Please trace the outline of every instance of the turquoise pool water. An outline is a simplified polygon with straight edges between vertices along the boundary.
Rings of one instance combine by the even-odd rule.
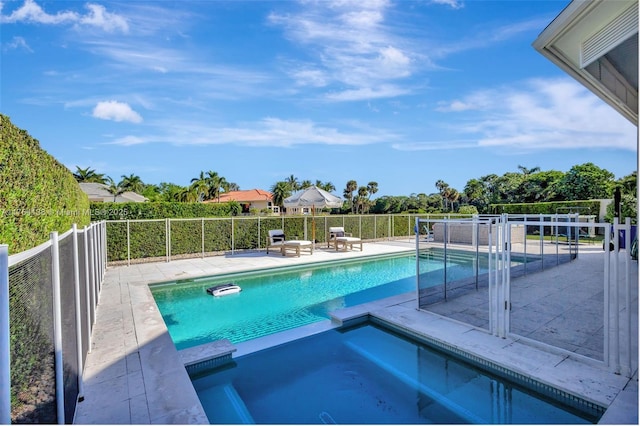
[[[363,259],[355,261],[291,268],[282,268],[250,273],[235,274],[196,280],[152,285],[151,290],[174,343],[179,350],[225,338],[236,343],[328,319],[330,311],[416,290],[416,255],[409,255]],[[442,259],[432,258],[420,260],[420,274],[435,284],[442,283],[444,263]],[[453,274],[457,277],[471,276],[476,272],[472,262],[473,254],[466,257],[456,256],[455,262],[447,262],[448,275]],[[213,297],[205,292],[208,287],[231,282],[243,288],[240,293],[219,297]]]
[[[584,408],[572,398],[548,397],[558,394],[543,386],[534,390],[475,366],[413,339],[372,323],[367,323],[344,329],[332,330],[237,358],[223,366],[190,376],[210,423],[305,424],[429,424],[574,424],[595,423],[601,415],[600,411],[585,404]]]

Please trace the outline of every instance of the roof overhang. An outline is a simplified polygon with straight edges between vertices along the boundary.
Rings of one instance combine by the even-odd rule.
[[[533,44],[534,48],[614,108],[635,125],[638,126],[638,0],[573,0],[536,39]]]

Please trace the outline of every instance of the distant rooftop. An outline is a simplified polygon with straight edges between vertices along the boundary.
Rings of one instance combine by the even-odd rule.
[[[217,198],[205,201],[205,202],[210,203],[218,202],[222,203],[231,201],[244,202],[267,201],[271,201],[274,195],[270,192],[259,189],[250,189],[252,190],[228,191],[230,192],[221,193],[219,198]]]
[[[114,196],[109,191],[107,185],[99,183],[86,183],[84,182],[79,184],[81,188],[87,195],[90,201],[99,202],[114,202]],[[146,197],[131,191],[127,191],[115,197],[115,202],[144,202],[149,200]]]

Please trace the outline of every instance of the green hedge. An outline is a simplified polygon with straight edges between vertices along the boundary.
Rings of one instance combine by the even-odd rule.
[[[174,256],[226,252],[233,250],[252,250],[265,247],[269,229],[283,229],[288,238],[303,239],[306,221],[307,239],[312,239],[315,222],[315,239],[319,244],[326,243],[326,229],[336,226],[344,227],[346,232],[366,240],[414,236],[415,217],[438,219],[449,217],[470,217],[466,215],[448,215],[444,214],[414,215],[400,214],[402,215],[323,215],[315,217],[306,216],[264,217],[251,216],[239,217],[147,220],[107,221],[107,254],[109,262],[162,257],[167,257],[167,231],[170,235],[170,255]],[[129,240],[127,240],[127,226],[129,230]],[[419,233],[424,234],[422,228]]]
[[[0,243],[8,244],[10,253],[17,253],[36,246],[46,241],[51,231],[65,232],[70,229],[73,223],[77,223],[80,227],[90,223],[89,200],[75,180],[71,172],[40,147],[39,142],[25,131],[13,125],[7,116],[0,114],[0,215],[1,219],[0,234]]]
[[[226,203],[219,204],[215,203],[194,203],[172,202],[152,202],[138,203],[134,202],[124,203],[100,202],[91,202],[91,221],[114,220],[156,219],[175,218],[225,217],[231,215],[230,205]]]

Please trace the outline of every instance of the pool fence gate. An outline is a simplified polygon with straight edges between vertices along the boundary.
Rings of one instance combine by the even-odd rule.
[[[637,339],[633,342],[633,335],[638,332],[637,315],[638,277],[637,255],[632,257],[632,245],[637,229],[629,217],[621,224],[616,217],[612,224],[580,221],[578,214],[556,215],[503,215],[497,216],[475,216],[470,219],[416,219],[416,227],[425,229],[425,235],[416,235],[417,309],[433,312],[481,328],[498,337],[509,337],[608,368],[618,374],[631,375],[637,366],[633,353],[637,350]],[[563,276],[560,269],[554,269],[550,278],[541,279],[537,274],[562,265],[573,266],[572,277]],[[442,260],[443,269],[427,270],[428,261],[435,257]],[[474,270],[473,276],[461,275],[459,270],[470,262]]]

